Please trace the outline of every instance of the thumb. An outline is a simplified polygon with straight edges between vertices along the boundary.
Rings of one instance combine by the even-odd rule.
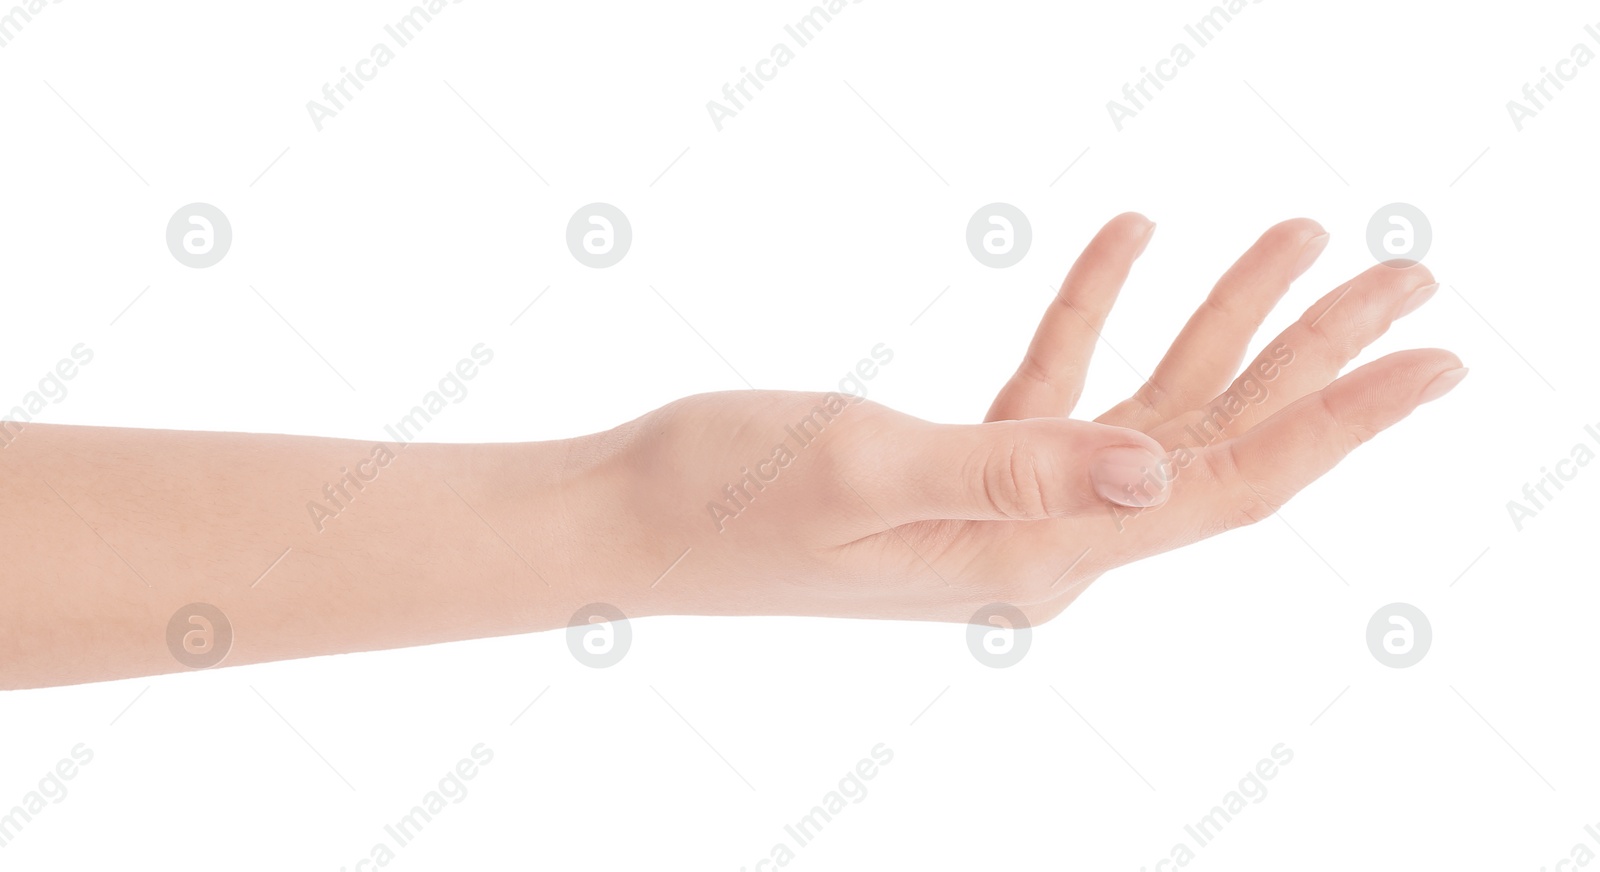
[[[884,443],[886,450],[877,468],[884,518],[895,525],[912,521],[944,519],[995,520],[1042,520],[1102,511],[1108,506],[1147,507],[1164,503],[1170,494],[1170,467],[1161,444],[1140,431],[1062,418],[1035,418],[974,425],[939,425],[913,419]]]

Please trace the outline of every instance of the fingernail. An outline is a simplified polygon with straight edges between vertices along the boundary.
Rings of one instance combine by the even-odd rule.
[[[1297,278],[1310,268],[1326,247],[1331,235],[1325,232],[1307,241],[1291,273],[1291,280]]]
[[[1452,390],[1465,377],[1469,370],[1465,367],[1458,367],[1439,374],[1423,388],[1418,400],[1419,404],[1430,402],[1439,398]]]
[[[1154,221],[1149,221],[1139,248],[1134,257],[1140,256],[1148,245],[1156,229],[1156,225]]]
[[[1396,317],[1404,317],[1417,309],[1429,300],[1435,294],[1439,287],[1439,283],[1432,283],[1412,290],[1403,302]]]
[[[1145,449],[1128,446],[1120,446],[1101,450],[1095,455],[1089,472],[1096,491],[1102,498],[1119,505],[1135,507],[1145,507],[1157,505],[1166,501],[1169,490],[1158,456]]]

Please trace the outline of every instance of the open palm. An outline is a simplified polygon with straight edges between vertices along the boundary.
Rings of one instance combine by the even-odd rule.
[[[1454,386],[1466,372],[1454,354],[1433,348],[1396,352],[1340,376],[1341,369],[1396,320],[1424,303],[1437,287],[1426,267],[1381,263],[1328,293],[1246,364],[1250,340],[1272,308],[1325,247],[1328,235],[1313,221],[1297,218],[1272,227],[1218,281],[1145,384],[1130,398],[1091,421],[1071,420],[1103,323],[1155,225],[1131,212],[1109,221],[1076,261],[1016,373],[1000,392],[982,425],[944,425],[922,421],[871,402],[817,394],[751,391],[687,397],[619,429],[628,466],[652,472],[631,477],[630,522],[649,528],[646,563],[684,559],[667,592],[653,589],[634,604],[634,613],[792,614],[968,620],[981,605],[1014,604],[1035,624],[1059,613],[1092,580],[1112,568],[1267,517],[1366,440]],[[772,449],[805,420],[814,423],[787,458]]]

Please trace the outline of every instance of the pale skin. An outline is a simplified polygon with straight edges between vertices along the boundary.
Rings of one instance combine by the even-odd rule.
[[[606,432],[540,444],[410,444],[319,533],[304,507],[340,469],[371,456],[373,443],[313,437],[26,425],[1,452],[0,689],[35,688],[187,670],[168,649],[167,623],[187,603],[210,603],[226,614],[235,638],[221,666],[451,641],[564,627],[588,603],[609,603],[628,615],[800,615],[966,621],[989,603],[1015,604],[1034,625],[1051,619],[1107,570],[1265,518],[1366,440],[1453,388],[1467,372],[1452,353],[1434,348],[1397,352],[1339,375],[1361,350],[1432,295],[1435,281],[1422,265],[1378,265],[1331,290],[1249,361],[1252,338],[1265,317],[1328,242],[1317,223],[1297,218],[1272,227],[1221,277],[1139,392],[1093,420],[1073,419],[1098,333],[1155,225],[1130,212],[1109,221],[1084,250],[1051,303],[1021,364],[980,424],[936,425],[867,401],[813,393],[742,391],[689,396]],[[725,493],[818,407],[835,412],[820,431],[735,507]],[[719,517],[710,502],[739,509]]]

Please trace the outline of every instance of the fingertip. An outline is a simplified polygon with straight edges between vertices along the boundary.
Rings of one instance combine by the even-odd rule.
[[[1414,280],[1423,283],[1434,283],[1435,279],[1430,269],[1425,265],[1417,261],[1403,260],[1405,261],[1390,261],[1391,264],[1397,263],[1404,264],[1395,268]]]
[[[1417,406],[1443,396],[1464,378],[1467,370],[1457,355],[1443,348],[1417,348],[1395,352],[1364,365],[1335,381],[1324,391],[1334,393],[1347,400],[1371,396],[1369,392],[1386,384],[1393,386],[1383,391],[1388,397],[1390,423],[1402,417]]]
[[[1096,451],[1090,463],[1089,474],[1096,493],[1108,502],[1123,506],[1141,508],[1159,505],[1168,500],[1170,489],[1161,468],[1160,458],[1143,447],[1125,446],[1114,446]]]
[[[1322,232],[1306,239],[1302,244],[1301,249],[1290,271],[1289,281],[1297,279],[1311,267],[1326,248],[1331,238],[1327,232]]]
[[[1171,492],[1165,448],[1158,441],[1143,432],[1131,429],[1105,426],[1103,435],[1109,443],[1095,451],[1090,460],[1090,477],[1096,491],[1103,499],[1119,505],[1140,508],[1157,506],[1167,502]]]
[[[1147,220],[1147,225],[1143,233],[1143,237],[1135,254],[1136,258],[1143,254],[1153,236],[1156,229],[1156,224],[1152,221]]]
[[[1267,231],[1268,234],[1280,233],[1294,237],[1304,241],[1321,235],[1325,235],[1329,232],[1316,220],[1305,217],[1296,217],[1279,222]]]
[[[1395,352],[1388,356],[1408,363],[1420,370],[1431,370],[1436,373],[1465,366],[1460,358],[1454,353],[1447,349],[1433,347],[1411,349]]]
[[[1152,236],[1156,227],[1156,223],[1141,213],[1134,211],[1128,211],[1115,216],[1107,225],[1107,229],[1115,229],[1125,233],[1132,239],[1138,240],[1139,245],[1136,255],[1142,252]]]
[[[1411,289],[1406,292],[1395,315],[1397,319],[1410,314],[1419,308],[1435,295],[1439,287],[1439,283],[1432,282]]]
[[[1456,367],[1440,373],[1436,376],[1424,387],[1419,395],[1418,404],[1424,404],[1440,398],[1455,388],[1465,377],[1469,371],[1467,367]]]
[[[1425,276],[1431,281],[1432,274],[1421,262],[1407,258],[1395,258],[1379,262],[1379,267],[1398,272],[1402,272]]]
[[[1429,355],[1433,374],[1423,385],[1418,394],[1417,404],[1421,405],[1438,399],[1451,392],[1467,375],[1469,370],[1456,354],[1444,349],[1422,349],[1421,351]]]

